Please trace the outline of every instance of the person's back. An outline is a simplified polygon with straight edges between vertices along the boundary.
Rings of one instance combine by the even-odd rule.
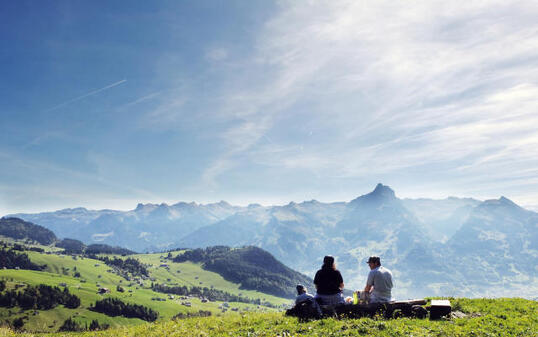
[[[314,279],[314,283],[316,286],[316,299],[321,304],[331,305],[336,304],[343,303],[344,299],[342,295],[342,290],[344,287],[343,279],[341,273],[337,270],[332,256],[325,256],[324,259],[322,268],[317,272]]]
[[[392,300],[391,292],[392,287],[393,289],[392,275],[391,271],[381,265],[369,272],[368,279],[367,283],[374,285],[373,290],[371,294],[371,302],[387,302]]]
[[[379,257],[375,256],[371,256],[367,262],[370,268],[366,284],[364,291],[368,294],[370,294],[370,302],[374,303],[379,302],[388,302],[392,300],[391,289],[393,288],[392,275],[391,271],[381,265],[381,261]]]
[[[341,273],[337,270],[326,268],[322,268],[316,273],[315,277],[314,282],[317,286],[317,293],[323,295],[333,295],[337,294],[341,292],[340,285],[343,281],[341,275]]]

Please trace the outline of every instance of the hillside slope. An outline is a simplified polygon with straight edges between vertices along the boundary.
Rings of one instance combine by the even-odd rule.
[[[229,308],[240,312],[273,310],[280,305],[289,304],[288,300],[257,291],[240,289],[240,284],[226,280],[217,273],[202,269],[201,264],[192,262],[174,263],[169,260],[181,252],[171,252],[167,254],[142,254],[125,256],[113,255],[97,255],[100,260],[81,255],[63,255],[61,251],[55,252],[17,251],[18,254],[27,254],[33,263],[46,266],[43,271],[8,269],[0,270],[0,282],[5,282],[7,289],[3,293],[10,290],[22,291],[28,286],[36,286],[43,284],[68,289],[70,293],[80,298],[81,304],[75,309],[70,309],[61,305],[49,310],[22,309],[18,307],[0,307],[0,321],[11,325],[16,319],[22,319],[25,329],[31,331],[57,331],[64,321],[71,318],[83,324],[88,324],[93,320],[98,320],[100,324],[107,324],[113,327],[135,325],[143,323],[139,318],[113,317],[89,310],[96,301],[108,298],[117,298],[128,304],[142,305],[159,313],[159,321],[166,321],[178,314],[187,315],[197,315],[201,310],[212,315],[220,315]],[[152,285],[166,285],[170,287],[177,287],[184,290],[181,296],[157,292]],[[117,261],[139,261],[142,265],[136,269],[136,264],[122,264]],[[107,261],[114,261],[115,265],[106,265]],[[99,293],[98,289],[107,289],[106,293]],[[223,307],[223,302],[229,302],[229,306]],[[130,267],[129,271],[120,269]],[[22,249],[20,243],[17,249]]]
[[[14,239],[19,240],[25,239],[37,242],[43,245],[48,245],[54,243],[57,239],[55,234],[50,230],[42,226],[31,223],[15,217],[4,217],[0,219],[0,235],[3,236]]]
[[[295,288],[296,284],[302,284],[306,286],[310,289],[314,289],[312,279],[289,268],[284,265],[267,252],[257,247],[251,246],[239,248],[233,248],[222,246],[217,246],[204,249],[187,250],[172,260],[175,262],[184,262],[189,261],[197,263],[201,263],[204,269],[218,273],[227,280],[232,282],[241,284],[241,289],[254,290],[281,297],[292,298],[296,295]]]

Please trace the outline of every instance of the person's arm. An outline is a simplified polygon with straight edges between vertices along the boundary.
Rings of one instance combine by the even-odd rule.
[[[364,289],[364,290],[366,293],[370,293],[373,289],[374,285],[374,272],[371,270],[368,275],[366,285]]]
[[[315,286],[317,292],[318,289],[319,277],[319,272],[320,271],[316,272],[313,282]]]
[[[344,287],[344,281],[342,276],[340,272],[338,270],[338,275],[337,275],[339,283],[339,287],[340,291],[343,291]]]

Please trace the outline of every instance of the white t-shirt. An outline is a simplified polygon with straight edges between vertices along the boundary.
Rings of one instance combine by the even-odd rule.
[[[391,289],[393,288],[392,275],[391,271],[386,268],[380,266],[369,271],[367,281],[367,286],[375,286],[371,296],[377,300],[382,301],[391,301]]]

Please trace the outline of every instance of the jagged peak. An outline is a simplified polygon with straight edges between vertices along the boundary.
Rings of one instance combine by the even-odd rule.
[[[503,196],[502,196],[498,199],[493,199],[485,200],[483,204],[486,205],[499,205],[511,207],[515,207],[520,208],[520,206],[519,206],[511,200]]]
[[[80,212],[84,212],[89,211],[84,207],[78,207],[74,208],[68,208],[62,209],[57,212],[61,213],[65,213]]]
[[[367,197],[387,198],[391,199],[396,198],[394,190],[393,190],[388,186],[381,183],[378,183],[373,191],[365,195]]]
[[[152,209],[159,206],[160,205],[149,203],[146,204],[142,203],[138,203],[136,209],[135,207],[135,212],[138,211],[142,211]],[[162,204],[161,205],[162,207]]]
[[[193,201],[188,203],[183,201],[180,201],[172,205],[172,207],[196,207],[197,205],[197,203]]]
[[[370,194],[380,194],[386,196],[395,197],[395,192],[388,186],[381,183],[378,183],[375,188]]]
[[[395,192],[388,186],[381,183],[378,183],[373,191],[367,194],[361,196],[351,201],[351,203],[355,203],[360,201],[363,200],[396,200]]]

